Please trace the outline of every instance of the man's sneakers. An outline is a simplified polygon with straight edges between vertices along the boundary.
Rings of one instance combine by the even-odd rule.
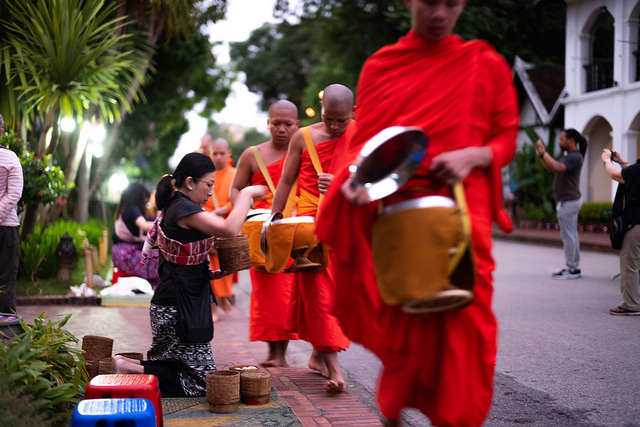
[[[564,268],[558,272],[552,274],[552,278],[558,280],[570,280],[577,279],[582,277],[581,270],[579,269],[572,269]]]
[[[610,314],[616,316],[640,316],[640,311],[636,311],[627,309],[620,306],[616,308],[614,308],[609,310]]]

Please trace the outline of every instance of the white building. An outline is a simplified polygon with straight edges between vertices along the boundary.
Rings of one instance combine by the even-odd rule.
[[[564,127],[576,129],[586,137],[589,143],[581,178],[581,190],[584,200],[594,202],[612,201],[615,185],[609,178],[603,168],[600,156],[603,148],[609,148],[619,152],[623,158],[632,163],[640,157],[640,52],[639,48],[640,18],[640,0],[566,0],[567,7],[566,28],[565,89],[561,101],[564,105]]]

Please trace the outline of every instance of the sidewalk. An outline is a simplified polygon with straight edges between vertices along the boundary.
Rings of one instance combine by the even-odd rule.
[[[528,229],[514,228],[511,234],[506,234],[494,225],[492,234],[494,239],[511,240],[530,243],[553,246],[562,246],[562,243],[559,230],[549,229]],[[579,231],[579,236],[580,246],[581,250],[586,250],[609,253],[618,253],[619,251],[612,249],[611,246],[608,233],[602,232]]]
[[[205,398],[163,398],[164,427],[197,427],[230,425],[317,426],[370,426],[381,425],[379,415],[347,391],[336,395],[329,395],[323,391],[324,378],[299,362],[307,360],[311,352],[310,346],[301,354],[291,354],[290,363],[294,360],[297,366],[286,368],[270,368],[272,391],[270,404],[259,406],[240,404],[238,412],[229,414],[210,413]],[[127,352],[141,352],[145,354],[151,342],[148,308],[138,307],[47,305],[18,305],[18,312],[28,324],[44,310],[51,320],[62,320],[57,315],[73,313],[65,328],[81,341],[84,335],[100,335],[114,339],[112,354]],[[267,345],[262,342],[253,343],[248,341],[248,320],[245,309],[237,307],[232,312],[221,316],[221,320],[216,323],[212,348],[218,371],[236,365],[259,365],[259,361],[266,355]],[[248,306],[249,295],[239,288],[237,294],[238,305]],[[241,274],[240,280],[249,280],[248,275]]]

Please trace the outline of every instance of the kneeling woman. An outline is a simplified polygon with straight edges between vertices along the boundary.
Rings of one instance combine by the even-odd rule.
[[[213,237],[232,237],[237,235],[246,217],[252,198],[258,199],[269,191],[265,186],[250,186],[241,191],[232,211],[226,219],[202,209],[211,194],[214,183],[215,168],[209,156],[198,153],[190,153],[183,158],[172,175],[167,175],[159,181],[156,192],[156,203],[161,213],[148,234],[144,249],[146,253],[156,239],[159,247],[159,283],[150,304],[150,315],[153,340],[145,361],[138,361],[118,356],[114,357],[113,364],[115,373],[142,373],[155,375],[159,378],[162,396],[204,396],[206,392],[206,372],[216,369],[210,344],[213,334],[213,324],[210,311],[213,300],[209,280],[225,276],[225,271],[210,272],[208,252],[213,246]]]

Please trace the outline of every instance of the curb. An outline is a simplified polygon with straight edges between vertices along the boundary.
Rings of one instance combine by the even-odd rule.
[[[84,306],[100,306],[102,301],[101,296],[88,296],[84,297],[80,296],[56,295],[51,295],[47,296],[20,296],[16,297],[16,305],[61,305]]]

